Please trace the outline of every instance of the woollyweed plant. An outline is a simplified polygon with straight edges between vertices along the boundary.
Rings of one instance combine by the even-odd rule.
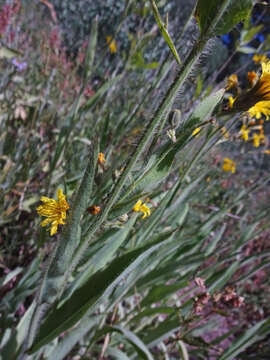
[[[245,349],[270,335],[269,319],[264,318],[244,330],[237,314],[243,304],[242,287],[257,271],[269,265],[269,249],[256,256],[245,251],[250,242],[261,237],[269,223],[269,205],[262,203],[255,207],[251,199],[262,190],[269,179],[260,176],[247,183],[241,178],[237,179],[238,163],[227,157],[217,166],[213,165],[218,149],[226,147],[227,132],[233,131],[240,116],[247,117],[247,112],[261,101],[269,101],[269,61],[262,62],[262,73],[254,85],[228,102],[224,84],[215,89],[215,83],[210,83],[201,90],[191,83],[214,45],[216,37],[226,34],[240,22],[249,22],[253,6],[252,0],[198,0],[185,25],[175,34],[171,32],[170,22],[160,16],[159,3],[152,0],[146,3],[149,10],[138,25],[138,32],[130,35],[130,50],[120,55],[117,50],[117,31],[106,38],[99,38],[99,17],[92,18],[91,32],[83,53],[71,63],[60,46],[57,32],[52,32],[48,44],[39,48],[40,53],[28,52],[27,69],[23,69],[23,62],[11,58],[23,56],[15,46],[25,39],[18,38],[13,44],[7,35],[0,51],[6,71],[1,78],[2,99],[0,147],[1,153],[1,231],[3,235],[3,257],[8,257],[11,270],[2,279],[4,297],[1,306],[1,358],[6,359],[204,359],[215,358],[224,359],[245,358]],[[151,41],[163,44],[164,50],[159,59],[152,58],[147,62],[144,52]],[[113,67],[107,66],[101,79],[98,75],[106,57],[114,57]],[[27,266],[14,260],[14,251],[19,257],[27,248],[28,252]],[[149,32],[143,31],[150,18],[157,23]],[[136,2],[129,1],[127,11],[138,11]],[[233,326],[227,321],[229,311],[235,315]],[[194,37],[185,47],[186,37],[191,31]],[[36,45],[38,35],[34,34],[29,47]],[[214,331],[218,334],[213,339],[209,334]],[[54,9],[49,7],[53,18]],[[172,21],[177,24],[177,15]]]

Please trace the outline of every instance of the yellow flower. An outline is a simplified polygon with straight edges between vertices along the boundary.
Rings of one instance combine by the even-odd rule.
[[[266,55],[255,54],[253,57],[253,61],[257,64],[262,62],[262,61],[266,62],[268,59]]]
[[[230,95],[228,99],[229,101],[229,108],[232,108],[235,101],[235,100],[236,99],[231,96]]]
[[[264,134],[261,134],[253,133],[253,145],[254,147],[258,147],[260,146],[262,142],[264,142],[265,137]]]
[[[237,111],[247,111],[254,106],[259,102],[263,101],[270,101],[270,60],[266,61],[262,61],[261,65],[262,69],[262,74],[259,79],[253,87],[247,91],[238,96],[233,103],[233,108]]]
[[[106,40],[109,47],[110,52],[113,54],[117,52],[117,46],[116,41],[111,37],[113,36],[108,35],[107,37],[106,35]]]
[[[151,212],[150,208],[144,203],[144,205],[142,201],[143,200],[138,200],[136,204],[134,206],[132,210],[135,212],[142,212],[143,214],[142,218],[144,219],[145,218],[148,216],[150,216]]]
[[[224,158],[224,160],[222,161],[224,161],[222,169],[227,172],[230,171],[233,173],[235,173],[236,169],[236,163],[230,159],[228,158]]]
[[[270,155],[270,149],[267,149],[262,152],[265,154]]]
[[[241,138],[247,142],[248,141],[250,129],[248,129],[246,125],[243,124],[240,130]]]
[[[65,225],[64,219],[66,218],[66,212],[69,208],[69,204],[67,203],[65,195],[63,194],[62,189],[58,189],[57,194],[57,200],[42,196],[40,200],[44,203],[36,208],[39,215],[47,217],[46,219],[42,221],[41,226],[45,226],[51,223],[50,234],[51,236],[55,234],[57,230],[58,225]]]
[[[230,90],[230,89],[238,86],[238,78],[236,74],[233,74],[229,76],[227,80],[227,84],[226,89],[227,91]]]
[[[101,164],[105,163],[106,161],[104,153],[99,153],[98,156],[98,163]]]
[[[260,119],[262,116],[263,114],[266,118],[266,120],[269,120],[270,110],[270,101],[261,101],[257,103],[247,111],[251,117],[256,117],[256,119]]]
[[[194,136],[200,132],[201,128],[202,127],[198,127],[192,132],[192,136]],[[198,136],[199,136],[199,135],[198,134]]]

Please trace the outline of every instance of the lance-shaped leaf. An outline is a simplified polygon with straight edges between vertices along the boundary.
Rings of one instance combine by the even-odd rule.
[[[75,291],[69,299],[59,308],[55,307],[41,326],[37,337],[31,349],[31,353],[36,352],[42,346],[46,344],[65,331],[74,325],[87,313],[93,311],[98,302],[110,295],[114,288],[120,284],[133,269],[137,268],[143,260],[163,245],[167,244],[171,241],[172,231],[159,236],[149,244],[129,252],[121,257],[117,258],[104,270],[98,272],[91,276],[83,286]]]

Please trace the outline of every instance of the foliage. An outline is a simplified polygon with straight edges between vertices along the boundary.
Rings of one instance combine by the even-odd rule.
[[[174,1],[124,2],[107,0],[103,2],[83,1],[43,2],[32,7],[26,0],[9,2],[2,6],[0,77],[1,108],[0,113],[0,188],[1,196],[0,235],[2,268],[1,289],[1,358],[6,359],[180,359],[217,359],[250,358],[258,352],[266,354],[269,335],[269,253],[269,180],[264,172],[249,174],[249,164],[269,157],[266,114],[253,118],[249,108],[240,111],[237,106],[245,96],[251,103],[250,96],[267,77],[267,64],[254,84],[246,85],[240,67],[239,76],[228,76],[226,81],[216,82],[224,68],[209,73],[208,60],[209,46],[223,46],[220,40],[214,37],[230,30],[240,20],[245,20],[235,52],[247,57],[244,49],[264,28],[263,24],[252,24],[252,3],[228,1],[198,1],[179,29],[178,4]],[[260,55],[265,55],[269,45],[266,40],[262,45],[251,47]],[[77,42],[70,47],[74,34],[78,34]],[[260,134],[259,145],[254,141],[254,134]],[[51,231],[39,225],[51,224]]]

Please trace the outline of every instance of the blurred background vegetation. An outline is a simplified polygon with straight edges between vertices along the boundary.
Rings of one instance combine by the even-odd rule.
[[[75,254],[66,278],[66,287],[57,303],[43,315],[42,324],[27,359],[266,359],[270,357],[270,298],[269,161],[270,157],[268,113],[253,117],[249,113],[230,112],[228,100],[251,86],[247,77],[248,72],[256,71],[257,78],[261,77],[261,61],[270,57],[270,7],[267,1],[243,1],[244,17],[231,31],[211,38],[195,67],[172,103],[171,110],[162,120],[136,163],[102,225],[96,231],[81,257],[77,256],[86,238],[98,219],[93,206],[103,211],[155,113],[177,75],[179,67],[158,28],[150,1],[116,0],[37,1],[21,0],[1,0],[0,5],[0,218],[1,302],[0,307],[1,359],[21,359],[30,319],[42,279],[48,268],[53,251],[64,238],[64,225],[53,238],[40,224],[41,220],[36,211],[41,196],[56,198],[57,188],[63,189],[71,209],[89,159],[95,159],[92,191],[80,220]],[[195,1],[159,0],[156,4],[181,60],[185,59],[200,36],[194,13]],[[148,205],[151,215],[144,219],[133,208],[139,199]],[[105,161],[97,161],[94,152],[104,153]],[[248,140],[243,137],[243,126],[249,129]],[[237,74],[237,81],[230,86],[231,74]],[[224,158],[232,161],[226,169]],[[254,134],[260,135],[259,145]]]

